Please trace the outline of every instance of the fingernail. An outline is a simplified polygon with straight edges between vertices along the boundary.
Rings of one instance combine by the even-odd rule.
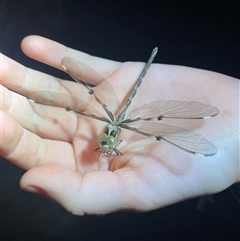
[[[38,194],[44,194],[44,192],[41,188],[34,186],[30,186],[32,185],[28,186],[22,189],[25,191]]]

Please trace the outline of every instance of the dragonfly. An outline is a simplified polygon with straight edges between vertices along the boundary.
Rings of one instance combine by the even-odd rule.
[[[47,105],[64,108],[68,111],[72,111],[77,114],[98,120],[107,123],[105,131],[99,135],[98,140],[99,147],[94,150],[104,154],[107,157],[120,156],[124,154],[117,148],[121,141],[119,137],[122,129],[126,129],[142,135],[146,137],[155,137],[156,141],[165,141],[185,151],[195,155],[204,156],[211,156],[216,154],[218,150],[216,146],[200,135],[184,128],[162,123],[162,119],[207,119],[218,115],[219,109],[215,107],[198,102],[193,101],[189,102],[174,100],[158,100],[148,103],[129,112],[127,110],[133,101],[142,82],[158,51],[157,47],[153,49],[149,59],[146,63],[135,84],[131,91],[128,99],[122,109],[118,110],[120,106],[115,92],[110,83],[99,74],[86,65],[72,58],[67,56],[62,59],[62,65],[64,70],[78,83],[85,87],[88,92],[89,96],[93,96],[95,100],[101,108],[102,112],[99,111],[91,105],[84,101],[69,95],[47,91],[36,91],[32,92],[30,99],[37,103]],[[96,86],[88,83],[85,79],[84,75],[91,75],[100,82]]]

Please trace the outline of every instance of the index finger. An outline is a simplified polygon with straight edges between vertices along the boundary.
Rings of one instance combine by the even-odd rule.
[[[22,40],[21,47],[23,52],[29,57],[46,64],[59,69],[63,70],[62,66],[61,61],[63,57],[68,56],[73,58],[87,65],[99,73],[104,77],[109,76],[120,64],[120,62],[113,61],[98,57],[92,56],[83,52],[72,49],[52,40],[43,37],[37,36],[28,36]]]

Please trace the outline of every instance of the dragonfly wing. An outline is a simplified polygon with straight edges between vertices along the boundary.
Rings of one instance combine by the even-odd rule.
[[[219,113],[219,109],[215,107],[201,103],[192,101],[192,102],[179,101],[173,100],[168,101],[162,100],[156,100],[158,101],[151,102],[140,107],[130,112],[128,116],[128,121],[132,121],[137,119],[142,120],[146,119],[148,120],[157,118],[159,121],[163,118],[169,118],[190,119],[204,119],[209,118],[215,116]]]
[[[180,127],[177,127],[153,121],[140,121],[138,122],[132,122],[125,124],[124,123],[120,125],[123,128],[125,128],[146,136],[155,136],[157,141],[164,140],[184,150],[193,154],[204,156],[209,156],[217,154],[217,148],[210,142],[200,135],[193,132]]]
[[[83,115],[103,121],[108,122],[108,119],[102,114],[93,107],[85,102],[77,98],[60,93],[58,93],[47,91],[32,91],[34,92],[29,92],[27,95],[28,98],[39,104],[64,108],[68,111],[73,111],[77,113],[78,114]]]
[[[97,102],[102,106],[105,111],[109,114],[108,111],[112,113],[115,113],[119,106],[119,103],[115,92],[110,83],[104,79],[101,75],[83,63],[79,62],[76,60],[72,58],[68,57],[63,57],[62,62],[63,66],[67,73],[78,83],[83,85],[84,86],[89,90],[89,94],[94,96]],[[96,86],[92,85],[88,83],[90,81],[98,83]]]

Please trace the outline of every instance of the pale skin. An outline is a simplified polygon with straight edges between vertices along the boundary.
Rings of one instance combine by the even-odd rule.
[[[131,106],[130,110],[155,100],[162,99],[169,100],[196,101],[211,105],[219,108],[220,114],[213,118],[206,120],[170,122],[172,124],[190,129],[206,138],[218,147],[218,154],[208,157],[200,157],[183,151],[163,141],[159,142],[154,139],[144,137],[129,131],[122,130],[120,137],[121,142],[118,148],[124,155],[111,158],[105,157],[94,151],[97,147],[97,137],[104,129],[105,123],[77,115],[73,112],[68,112],[64,109],[32,103],[24,96],[27,92],[43,90],[68,93],[93,104],[92,99],[87,99],[88,95],[86,90],[78,84],[57,79],[54,77],[28,68],[1,54],[1,134],[2,138],[1,147],[1,155],[14,164],[26,170],[20,182],[20,186],[23,190],[42,193],[61,205],[67,210],[75,215],[96,214],[104,214],[120,210],[129,210],[142,212],[157,209],[184,200],[198,196],[220,192],[234,183],[240,182],[239,165],[239,80],[225,75],[208,71],[186,67],[157,64],[151,66]],[[37,36],[29,36],[24,39],[21,44],[22,51],[29,57],[63,71],[60,60],[65,56],[69,56],[86,64],[106,78],[111,84],[117,93],[120,103],[124,104],[130,89],[135,82],[145,63],[135,62],[128,62],[122,63],[100,58],[69,48],[51,40]],[[94,79],[89,78],[88,82],[95,84]],[[66,80],[71,78],[66,75]]]

